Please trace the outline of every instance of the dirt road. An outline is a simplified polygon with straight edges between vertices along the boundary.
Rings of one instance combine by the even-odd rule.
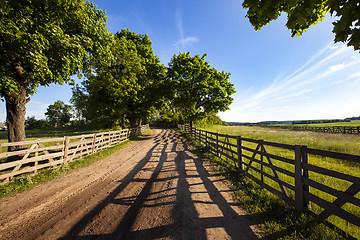
[[[206,164],[193,155],[183,140],[175,131],[169,130],[154,129],[151,134],[129,145],[88,167],[77,170],[46,184],[38,186],[28,191],[9,197],[0,200],[0,239],[160,239],[257,239],[257,229],[247,218],[243,210],[237,206],[228,187],[221,181],[221,177],[217,174]]]

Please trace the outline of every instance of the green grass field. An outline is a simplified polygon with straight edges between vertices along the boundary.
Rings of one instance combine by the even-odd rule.
[[[360,135],[340,134],[333,134],[313,132],[303,131],[293,131],[284,129],[256,127],[238,126],[228,126],[214,125],[205,129],[209,131],[238,136],[255,139],[261,139],[267,141],[293,145],[305,145],[309,147],[324,150],[351,154],[360,155]]]
[[[292,131],[284,129],[265,128],[257,127],[229,126],[217,126],[208,127],[206,130],[235,136],[239,135],[243,137],[248,138],[293,145],[305,145],[312,148],[358,155],[360,155],[360,136],[356,135],[333,134],[299,131]],[[360,164],[343,162],[335,159],[309,155],[309,162],[310,164],[333,170],[339,172],[358,177],[360,174]],[[351,185],[349,182],[319,174],[310,171],[310,179],[341,191],[345,190]],[[327,220],[354,236],[360,239],[360,228],[347,222],[338,217],[332,216]],[[294,159],[294,152],[288,150],[272,147],[266,147],[266,152],[289,159]],[[314,188],[310,188],[311,193],[321,198],[331,202],[335,200],[334,196],[318,190]],[[356,216],[360,216],[360,207],[347,203],[342,208]],[[294,165],[275,160],[271,160],[275,166],[280,167],[294,173]],[[288,176],[282,173],[278,173],[280,179],[294,186],[294,178]],[[279,191],[281,190],[278,183],[264,176],[264,182]],[[311,208],[315,213],[319,214],[323,209],[317,205],[312,203]],[[263,177],[257,172],[250,169],[248,172],[258,179]],[[244,146],[255,149],[257,144],[248,142],[243,142]],[[253,162],[251,166],[261,169],[261,164]],[[270,168],[264,167],[264,171],[271,175],[273,174]],[[294,198],[294,192],[287,188],[287,190],[291,198]],[[252,152],[244,151],[243,154],[251,156]],[[355,197],[360,199],[360,192]],[[233,165],[232,161],[228,161],[228,164]],[[259,154],[256,159],[261,160]],[[247,164],[250,160],[244,159]],[[224,157],[223,162],[228,160]]]

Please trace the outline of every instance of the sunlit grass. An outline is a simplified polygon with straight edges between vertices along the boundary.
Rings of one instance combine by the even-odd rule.
[[[209,131],[238,136],[254,139],[260,139],[273,142],[294,145],[305,145],[309,147],[324,150],[351,154],[360,155],[360,135],[340,134],[335,134],[301,131],[293,131],[285,129],[278,129],[257,127],[235,126],[228,126],[214,125],[205,129]]]
[[[217,157],[209,153],[209,149],[190,139],[188,133],[184,135],[196,148],[196,152],[204,161],[209,161],[223,174],[233,190],[242,207],[246,209],[254,222],[259,225],[262,230],[266,232],[265,239],[290,239],[294,240],[307,239],[331,240],[336,239],[346,239],[324,225],[318,222],[312,217],[306,214],[300,214],[296,212],[293,206],[287,204],[281,199],[267,191],[259,185],[250,180],[243,174],[239,173],[233,161],[229,160],[224,157]]]
[[[274,129],[255,127],[239,127],[217,126],[212,126],[205,130],[236,136],[237,135],[248,138],[292,145],[306,145],[312,148],[339,152],[360,155],[360,136],[306,132],[291,131],[282,129]],[[329,158],[309,155],[309,163],[313,165],[358,177],[360,174],[360,164],[351,163]],[[313,172],[309,172],[309,179],[310,179],[341,191],[344,191],[352,184],[346,181]],[[355,237],[360,238],[360,229],[336,216],[330,216],[327,220]],[[247,172],[264,183],[281,192],[282,191],[278,183],[250,168]],[[273,147],[265,146],[266,152],[289,159],[294,160],[294,151]],[[334,201],[336,197],[321,191],[314,188],[310,188],[310,192],[315,195],[330,202]],[[277,160],[271,159],[273,165],[294,173],[294,165]],[[359,217],[360,217],[360,207],[347,203],[341,208]],[[282,173],[277,172],[278,178],[294,186],[294,178]],[[311,210],[317,214],[321,213],[324,209],[311,202]],[[250,142],[243,141],[243,146],[253,149],[258,145]],[[274,177],[273,170],[263,165],[263,171]],[[294,199],[295,192],[289,188],[285,188],[290,198]],[[261,163],[252,162],[251,166],[261,169]],[[251,157],[254,153],[243,150],[243,154]],[[223,156],[222,159],[232,165],[235,165]],[[263,162],[269,163],[267,158],[263,156]],[[260,154],[254,157],[261,162]],[[249,163],[249,159],[243,158],[244,163]],[[360,194],[354,196],[359,199]],[[235,144],[234,140],[230,142]],[[234,152],[237,149],[233,148]]]

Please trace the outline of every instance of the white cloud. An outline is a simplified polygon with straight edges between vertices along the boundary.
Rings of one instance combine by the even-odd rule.
[[[341,70],[345,68],[345,64],[343,63],[341,64],[337,64],[329,67],[329,69],[328,69],[330,73],[335,72]]]
[[[181,47],[183,51],[185,50],[188,45],[199,41],[199,39],[197,37],[193,36],[188,37],[190,36],[185,37],[183,28],[182,19],[181,13],[179,9],[176,12],[176,21],[180,37],[180,39],[174,43],[174,46],[179,47]]]
[[[200,41],[197,39],[199,38],[193,37],[186,37],[188,38],[181,39],[177,41],[174,45],[177,46],[182,46],[184,49],[186,45]]]
[[[252,122],[270,120],[316,119],[325,116],[328,118],[335,116],[339,118],[354,115],[349,113],[349,108],[342,107],[345,102],[349,102],[351,98],[355,100],[358,99],[356,89],[360,88],[360,83],[359,79],[360,73],[360,55],[349,48],[342,44],[328,45],[316,53],[304,64],[291,73],[284,77],[275,79],[271,84],[257,92],[254,92],[246,97],[236,98],[231,110],[220,115],[226,121],[250,121]],[[353,111],[356,104],[352,103]],[[293,108],[284,108],[285,105]],[[355,86],[350,87],[350,83]],[[360,110],[360,105],[356,107]]]

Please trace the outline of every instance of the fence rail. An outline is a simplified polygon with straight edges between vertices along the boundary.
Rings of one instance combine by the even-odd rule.
[[[357,171],[351,171],[352,167],[348,167],[349,172],[340,172],[331,165],[333,161],[344,161],[360,163],[360,156],[309,148],[305,146],[284,144],[229,135],[206,131],[179,124],[178,127],[189,134],[209,149],[211,153],[226,160],[249,178],[295,207],[300,212],[307,212],[339,232],[350,237],[360,238],[360,179]],[[349,224],[358,230],[352,233],[346,229]]]
[[[0,143],[0,148],[11,146],[26,146],[26,148],[18,151],[0,153],[0,180],[2,183],[6,183],[15,177],[27,173],[37,173],[37,171],[44,168],[55,167],[74,161],[102,150],[119,144],[125,141],[130,137],[134,135],[137,135],[149,129],[149,125],[142,125],[141,127],[121,130],[73,136],[65,136],[61,138],[42,139],[19,142],[5,143]],[[19,160],[7,162],[7,159],[16,156]]]

